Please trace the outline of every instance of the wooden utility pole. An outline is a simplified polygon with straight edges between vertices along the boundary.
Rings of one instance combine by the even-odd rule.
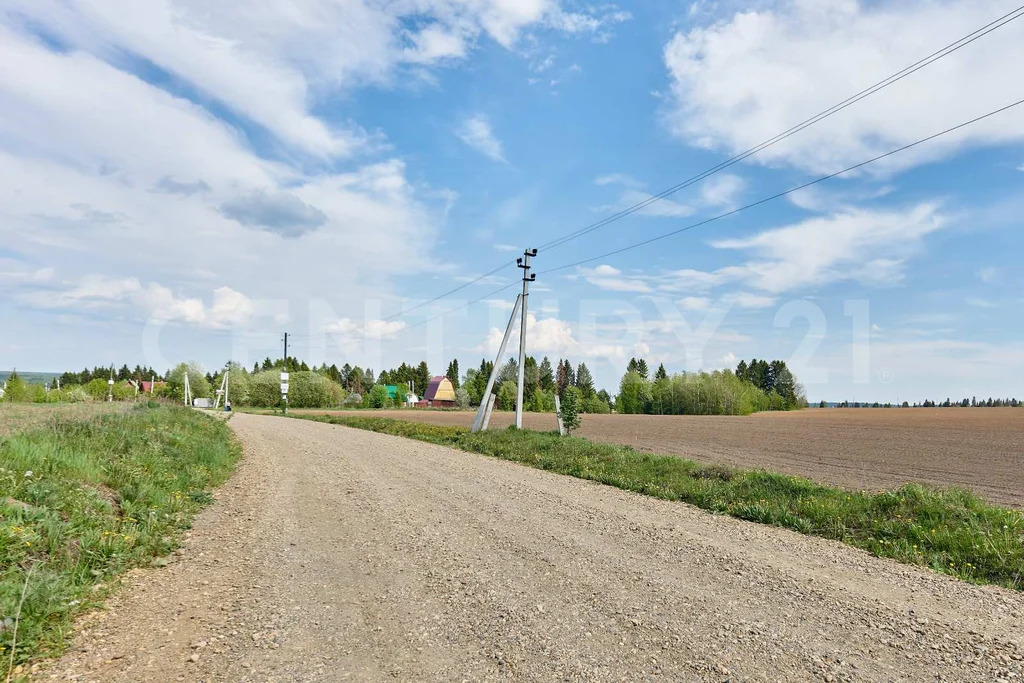
[[[536,280],[536,274],[530,274],[530,258],[537,256],[537,249],[526,249],[522,258],[517,259],[517,266],[523,270],[523,290],[521,296],[521,322],[518,363],[518,379],[515,424],[518,430],[522,428],[522,416],[523,412],[525,357],[527,325],[527,304],[529,283]]]

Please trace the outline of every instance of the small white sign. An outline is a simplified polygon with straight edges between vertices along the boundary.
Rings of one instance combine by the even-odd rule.
[[[280,377],[281,382],[284,383],[288,382],[289,378],[289,373],[287,372],[281,372]]]
[[[113,385],[115,383],[113,379],[108,379],[108,385]]]
[[[281,393],[283,394],[287,394],[289,389],[289,386],[287,382],[283,382],[282,384],[281,382]]]

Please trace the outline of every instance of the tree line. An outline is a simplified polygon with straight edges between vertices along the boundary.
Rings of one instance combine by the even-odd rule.
[[[583,361],[574,366],[570,360],[559,358],[555,364],[546,356],[539,361],[533,356],[527,356],[524,361],[523,410],[533,412],[553,412],[555,408],[555,396],[564,399],[567,391],[572,387],[579,391],[579,412],[594,413],[607,413],[611,411],[612,399],[606,390],[596,390],[592,373]],[[467,407],[480,405],[483,400],[488,379],[494,367],[493,362],[483,359],[478,367],[467,370],[460,384],[453,383],[457,388],[457,402]],[[499,368],[492,391],[496,394],[495,407],[500,410],[514,410],[517,397],[518,373],[518,359],[511,358]],[[449,373],[459,374],[457,361],[449,366]]]
[[[1023,407],[1024,403],[1016,398],[997,398],[979,399],[975,396],[969,399],[965,398],[959,401],[953,401],[949,398],[942,402],[938,402],[929,399],[911,404],[910,402],[904,401],[900,404],[872,402],[845,401],[833,404],[823,400],[819,404],[819,408],[837,407],[842,408],[887,408],[900,407],[904,408],[917,407],[933,408],[937,407],[944,408],[953,407],[957,408],[1012,407]]]
[[[749,363],[741,360],[735,371],[725,370],[677,373],[670,376],[662,363],[656,370],[652,379],[648,378],[649,367],[645,359],[631,358],[621,380],[615,406],[617,412],[630,414],[695,415],[743,415],[765,410],[789,410],[807,407],[803,389],[784,361],[769,361],[754,359]]]

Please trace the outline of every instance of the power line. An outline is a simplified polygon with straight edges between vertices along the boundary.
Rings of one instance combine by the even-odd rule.
[[[541,271],[542,275],[578,266],[631,250],[739,213],[833,178],[902,152],[1023,104],[1024,98],[990,112],[872,158],[840,170],[724,213],[642,241],[595,256]]]
[[[450,290],[438,295],[431,299],[381,319],[384,321],[389,321],[405,315],[413,311],[424,307],[474,284],[512,265],[514,262],[507,262]]]
[[[1024,5],[987,24],[899,71],[781,133],[686,180],[610,216],[540,246],[541,250],[552,249],[639,211],[651,204],[667,197],[790,137],[795,134],[916,72],[1024,15]]]
[[[832,115],[926,67],[1024,15],[1024,4],[940,49],[817,114],[776,135],[771,138],[655,195],[600,220],[541,245],[540,250],[553,249],[637,212],[658,201],[672,195],[778,143]],[[414,306],[381,319],[389,321],[399,318],[458,292],[512,265],[511,261],[505,262],[490,271]]]

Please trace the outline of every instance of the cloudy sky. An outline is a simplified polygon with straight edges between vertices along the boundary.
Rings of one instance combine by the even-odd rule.
[[[0,367],[57,371],[112,362],[164,366],[187,358],[215,368],[231,357],[247,363],[280,353],[280,333],[291,332],[293,353],[310,361],[388,367],[425,358],[438,373],[456,356],[464,369],[494,351],[518,285],[514,257],[628,208],[778,134],[1015,9],[1014,0],[780,1],[609,4],[551,0],[296,0],[250,4],[188,0],[7,0],[0,9],[0,360]],[[1024,25],[1021,18],[805,130],[606,226],[539,252],[528,320],[530,353],[588,362],[601,385],[613,390],[630,355],[675,371],[733,366],[738,358],[764,357],[790,360],[813,400],[918,400],[1023,394],[1024,105],[856,171],[623,253],[605,254],[718,216],[1018,101]]]

